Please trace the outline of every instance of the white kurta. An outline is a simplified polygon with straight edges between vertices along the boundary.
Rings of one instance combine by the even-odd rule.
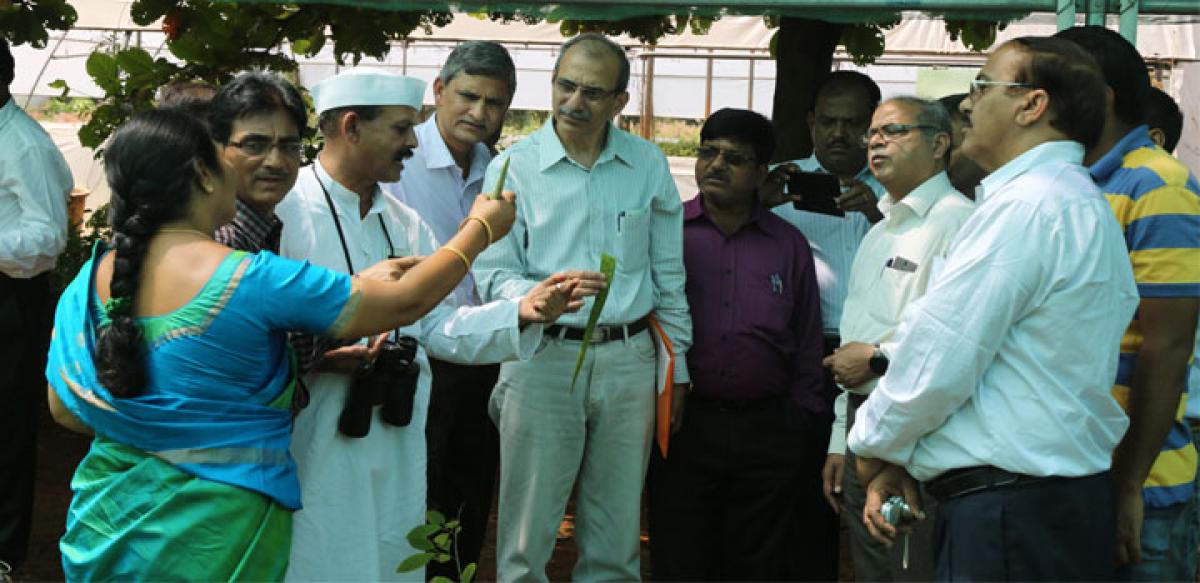
[[[451,295],[422,320],[397,332],[421,339],[418,360],[421,370],[411,423],[404,428],[387,425],[374,414],[368,436],[357,440],[338,433],[337,424],[350,383],[347,375],[313,373],[304,378],[312,398],[296,419],[291,451],[299,466],[303,508],[295,513],[288,580],[424,580],[423,570],[399,575],[394,569],[415,551],[406,542],[407,532],[423,522],[426,505],[426,460],[425,427],[431,376],[426,351],[443,360],[467,363],[489,363],[532,356],[542,339],[542,325],[532,325],[518,332],[517,300],[495,302],[484,306],[456,308]],[[366,217],[359,217],[357,195],[335,183],[318,164],[302,169],[297,184],[276,210],[284,224],[280,253],[342,272],[348,271],[341,243],[317,175],[328,190],[337,212],[356,273],[389,256],[430,255],[437,247],[432,231],[411,210],[395,199],[378,193]],[[391,249],[380,222],[381,215],[391,241]]]

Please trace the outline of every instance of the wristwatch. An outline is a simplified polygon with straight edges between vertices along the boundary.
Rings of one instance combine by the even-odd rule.
[[[878,344],[876,344],[874,351],[868,362],[869,369],[874,373],[881,376],[885,374],[889,364],[889,360],[886,355],[882,352]]]

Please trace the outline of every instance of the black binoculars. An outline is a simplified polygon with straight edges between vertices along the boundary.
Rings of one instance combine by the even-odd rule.
[[[418,343],[414,337],[398,336],[395,341],[387,340],[374,362],[365,363],[354,378],[338,422],[338,430],[347,437],[362,438],[369,433],[373,410],[376,405],[382,405],[380,415],[383,421],[394,426],[406,426],[411,422],[419,375],[419,366],[416,360]]]

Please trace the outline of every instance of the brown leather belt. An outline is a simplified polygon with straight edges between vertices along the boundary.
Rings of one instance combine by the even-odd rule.
[[[623,325],[599,325],[594,328],[590,343],[595,344],[616,340],[626,340],[647,329],[649,325],[648,319],[644,316],[633,322]],[[583,341],[584,328],[556,324],[546,327],[545,335],[576,341]]]

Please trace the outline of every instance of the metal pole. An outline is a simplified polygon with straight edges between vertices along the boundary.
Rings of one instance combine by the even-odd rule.
[[[1076,18],[1076,7],[1075,0],[1058,0],[1057,4],[1057,29],[1061,31],[1074,26]]]
[[[749,110],[753,110],[754,87],[755,77],[755,68],[756,60],[750,58],[749,63],[748,85],[747,108]]]
[[[713,65],[713,60],[711,56],[706,59],[705,99],[705,110],[704,117],[707,119],[711,113],[712,99]]]
[[[1139,6],[1139,0],[1121,0],[1119,19],[1119,30],[1121,35],[1132,44],[1136,46]]]

